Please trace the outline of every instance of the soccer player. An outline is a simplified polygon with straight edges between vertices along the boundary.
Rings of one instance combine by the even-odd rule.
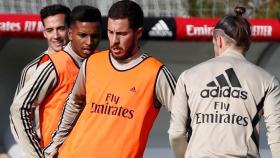
[[[35,59],[26,65],[22,71],[19,83],[18,84],[14,99],[18,93],[24,86],[34,73],[38,66],[42,58],[46,54],[51,54],[63,50],[63,47],[69,42],[68,38],[69,18],[71,10],[67,7],[63,5],[59,4],[53,4],[45,7],[40,10],[40,15],[41,19],[44,29],[43,34],[47,41],[48,45],[48,49],[46,50]],[[9,142],[4,142],[5,146],[9,151],[10,156],[18,157],[18,152],[20,152],[20,148],[14,139],[4,139]],[[38,114],[38,110],[37,108],[34,118],[34,122],[36,125],[36,131],[39,136],[40,134],[39,129]],[[16,134],[14,127],[13,120],[10,118],[11,131]],[[7,136],[11,135],[7,129]],[[35,107],[32,112],[33,114]]]
[[[235,15],[227,15],[218,22],[214,28],[213,33],[213,42],[215,55],[216,57],[183,72],[178,79],[175,95],[173,99],[169,132],[170,142],[176,158],[203,158],[207,157],[216,158],[234,158],[232,157],[260,158],[259,149],[259,122],[262,115],[266,124],[268,140],[273,158],[278,158],[280,154],[280,89],[278,80],[272,75],[263,69],[247,61],[244,55],[250,46],[251,26],[249,23],[242,15],[246,10],[242,7],[235,7]]]
[[[58,124],[60,114],[61,114],[65,101],[73,86],[80,67],[85,58],[86,58],[94,52],[101,39],[101,12],[96,8],[85,5],[75,6],[70,15],[70,20],[69,37],[70,41],[64,49],[64,50],[56,53],[47,55],[43,57],[42,62],[37,69],[32,77],[20,91],[16,97],[11,107],[11,115],[15,128],[16,133],[13,137],[17,137],[26,157],[30,158],[43,157],[42,150],[51,140],[51,136]],[[39,139],[34,130],[32,123],[32,107],[36,107],[39,106],[39,115],[41,139]]]
[[[63,47],[69,42],[68,38],[69,18],[71,10],[67,7],[63,5],[59,4],[52,4],[54,5],[49,5],[45,7],[40,10],[40,15],[42,23],[44,27],[44,29],[43,34],[47,41],[48,45],[48,49],[45,51],[38,57],[25,66],[25,67],[22,71],[20,81],[17,87],[15,97],[29,79],[37,68],[40,60],[44,54],[50,54],[63,50]]]
[[[109,10],[108,17],[108,23],[107,30],[110,50],[94,54],[87,59],[82,66],[76,82],[66,104],[58,127],[51,143],[44,151],[45,156],[49,158],[58,153],[59,158],[79,157],[88,158],[96,157],[101,158],[139,158],[143,156],[149,133],[161,107],[162,104],[169,110],[176,82],[169,70],[161,63],[156,59],[143,52],[138,45],[143,32],[143,14],[142,10],[138,4],[129,0],[122,0],[113,4]]]

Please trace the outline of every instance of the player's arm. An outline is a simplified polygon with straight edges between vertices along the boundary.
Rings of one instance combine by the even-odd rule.
[[[44,154],[46,158],[51,158],[55,156],[59,148],[71,131],[79,115],[82,111],[84,109],[85,103],[85,97],[86,93],[85,86],[85,70],[86,60],[82,65],[75,83],[73,88],[71,92],[66,101],[60,120],[58,127],[55,132],[50,143],[44,150]]]
[[[268,143],[270,147],[272,155],[273,158],[278,158],[280,154],[280,89],[279,82],[274,76],[269,87],[266,93],[266,97],[264,100],[264,105],[263,110],[264,108],[264,115],[263,113],[265,123],[267,128]]]
[[[171,111],[171,105],[173,96],[175,92],[176,84],[176,80],[173,75],[168,69],[166,66],[162,66],[158,75],[156,83],[156,98],[159,102],[160,104],[165,106],[168,111]]]
[[[43,157],[42,151],[39,144],[39,139],[35,131],[35,127],[33,127],[32,118],[34,119],[32,111],[34,107],[39,106],[46,96],[53,90],[56,85],[57,80],[56,75],[55,69],[53,63],[50,61],[48,61],[41,65],[40,65],[31,78],[18,93],[13,102],[10,109],[11,128],[13,128],[13,134],[16,140],[17,140],[23,151],[25,156],[29,158]]]
[[[172,103],[171,114],[170,127],[168,131],[169,135],[170,144],[174,154],[175,158],[184,158],[185,153],[187,148],[187,138],[186,136],[187,132],[186,125],[188,117],[189,110],[188,109],[188,104],[187,99],[188,101],[188,96],[185,83],[184,72],[179,78],[176,87],[175,95],[174,95]]]
[[[13,99],[15,99],[18,94],[20,91],[31,77],[32,77],[38,66],[41,59],[44,55],[45,54],[41,54],[41,55],[26,65],[21,72],[20,80],[17,85],[16,91]],[[12,133],[16,133],[14,129],[15,128],[11,128]],[[12,122],[11,117],[10,118],[10,122]],[[15,141],[18,142],[18,139],[17,141],[15,137]]]

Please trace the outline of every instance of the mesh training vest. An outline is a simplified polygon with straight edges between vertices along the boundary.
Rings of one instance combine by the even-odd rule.
[[[73,157],[94,158],[138,158],[143,157],[143,153],[145,148],[150,130],[159,111],[155,106],[155,89],[156,79],[162,64],[154,58],[150,57],[144,60],[136,66],[128,70],[122,71],[117,70],[113,67],[109,58],[109,52],[105,51],[100,53],[92,55],[88,60],[86,66],[86,105],[77,122],[65,143],[62,145],[59,156],[65,158]]]
[[[79,69],[75,64],[73,60],[70,56],[70,55],[63,51],[62,51],[49,55],[48,55],[55,67],[58,79],[56,88],[45,98],[39,109],[40,113],[40,127],[41,137],[40,144],[42,148],[46,147],[50,142],[51,140],[51,136],[55,129],[57,128],[58,124],[65,101],[73,87],[76,78],[78,74]]]

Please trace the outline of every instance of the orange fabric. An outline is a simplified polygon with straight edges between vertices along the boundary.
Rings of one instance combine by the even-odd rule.
[[[49,60],[50,60],[50,58],[48,54],[44,54],[41,58],[39,62],[39,66],[40,65],[45,62]]]
[[[56,87],[47,98],[45,98],[39,109],[40,113],[40,125],[41,139],[40,144],[42,148],[44,148],[50,143],[51,139],[51,135],[57,127],[62,111],[65,101],[73,87],[76,78],[78,74],[79,69],[75,64],[73,60],[70,56],[70,55],[65,52],[61,51],[50,55],[49,56],[55,67],[58,78],[58,82]]]
[[[60,149],[59,154],[59,158],[81,157],[86,158],[138,158],[143,157],[143,153],[145,148],[150,130],[157,115],[160,109],[155,108],[154,101],[154,91],[157,75],[162,64],[151,57],[143,61],[142,63],[131,69],[126,71],[119,71],[113,68],[109,59],[109,54],[107,50],[93,55],[88,59],[86,67],[86,105],[71,133]]]

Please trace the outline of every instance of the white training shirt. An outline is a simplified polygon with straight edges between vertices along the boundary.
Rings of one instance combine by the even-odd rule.
[[[259,158],[259,122],[262,115],[267,128],[268,143],[272,151],[273,158],[280,157],[280,90],[279,83],[276,78],[261,68],[247,61],[242,54],[229,49],[221,55],[200,64],[190,69],[183,72],[178,79],[175,95],[173,99],[169,132],[172,149],[177,157],[194,158],[203,158],[207,157],[214,158],[234,158],[238,157],[255,158]]]
[[[52,91],[57,85],[58,77],[56,72],[55,67],[51,60],[48,60],[40,65],[36,70],[32,76],[18,93],[15,98],[11,106],[10,110],[11,114],[10,116],[12,121],[10,122],[14,129],[13,136],[17,139],[18,143],[21,147],[21,148],[24,153],[24,158],[38,158],[43,157],[42,151],[39,144],[39,138],[36,132],[35,133],[36,128],[34,126],[32,122],[34,117],[34,113],[32,113],[32,110],[40,105],[44,100]],[[84,59],[76,54],[73,50],[70,42],[63,50],[70,55],[74,61],[79,68],[84,60]]]

